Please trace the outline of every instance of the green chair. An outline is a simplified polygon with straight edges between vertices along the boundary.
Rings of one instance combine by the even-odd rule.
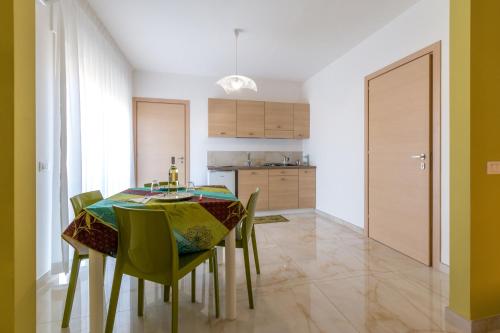
[[[73,303],[76,286],[78,277],[81,260],[88,258],[88,248],[75,242],[68,242],[74,249],[74,253],[71,270],[67,294],[65,304],[62,324],[62,328],[68,328],[73,304]],[[70,199],[74,212],[76,217],[85,207],[104,199],[100,191],[93,191],[91,192],[82,193],[71,198]]]
[[[257,188],[255,192],[252,193],[248,201],[246,209],[247,213],[246,217],[236,226],[236,248],[240,248],[243,249],[248,296],[249,302],[249,306],[252,310],[254,307],[251,277],[251,273],[249,259],[249,246],[248,244],[251,238],[255,262],[256,270],[257,274],[260,274],[260,269],[257,245],[254,224],[253,220],[254,218],[256,205],[260,190]],[[217,246],[225,246],[225,241],[223,239]],[[212,270],[213,266],[211,264],[210,269]]]
[[[122,277],[125,274],[139,278],[138,298],[139,302],[138,315],[142,317],[144,309],[144,279],[165,285],[165,300],[169,299],[169,285],[172,289],[172,326],[171,331],[174,333],[178,332],[178,281],[188,274],[192,274],[192,299],[194,303],[195,277],[196,267],[203,263],[206,259],[213,260],[216,317],[219,317],[219,295],[216,248],[185,255],[178,255],[177,244],[168,218],[163,210],[152,210],[124,208],[114,206],[119,230],[118,250],[105,330],[106,333],[112,333]]]

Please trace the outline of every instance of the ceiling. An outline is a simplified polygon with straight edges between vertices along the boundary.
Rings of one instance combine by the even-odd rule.
[[[310,77],[417,2],[419,0],[89,0],[91,5],[117,42],[135,69],[159,72],[212,76],[232,75],[234,70],[234,27],[246,30],[239,37],[239,73],[253,77],[303,81]]]

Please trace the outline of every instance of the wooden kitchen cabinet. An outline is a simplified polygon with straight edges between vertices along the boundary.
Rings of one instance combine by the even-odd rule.
[[[289,103],[269,102],[265,102],[265,136],[268,138],[294,138],[293,115],[294,115],[293,108],[293,104]]]
[[[293,120],[294,128],[293,126],[294,136],[295,139],[304,139],[310,137],[310,111],[309,104],[293,104]]]
[[[266,138],[273,139],[294,139],[294,132],[292,131],[271,130],[267,130],[266,128],[265,133]]]
[[[269,191],[268,180],[268,170],[266,169],[258,170],[238,170],[238,197],[243,204],[246,205],[250,196],[256,189],[258,187],[260,190],[259,196],[257,202],[256,210],[268,210],[269,207],[268,202],[268,195]]]
[[[265,133],[264,129],[265,117],[265,103],[258,101],[237,101],[237,137],[243,137],[247,138],[256,137],[254,138],[264,137]]]
[[[296,139],[305,139],[310,137],[310,113],[309,104],[301,103],[291,103],[273,102],[253,101],[222,99],[208,99],[208,137],[215,137],[267,138]]]
[[[208,135],[211,137],[235,137],[237,133],[237,110],[236,108],[237,104],[236,100],[216,99],[208,99]]]
[[[281,210],[303,208],[315,208],[316,204],[316,170],[313,168],[272,168],[270,169],[262,169],[238,170],[238,197],[244,205],[246,204],[251,194],[258,187],[261,189],[256,209],[257,211],[274,210]]]
[[[281,176],[275,175],[271,176],[270,174],[269,179],[269,210],[294,209],[298,208],[298,176],[292,175],[287,175]]]
[[[311,168],[309,169],[299,169],[299,188],[298,192],[299,208],[316,208],[316,170]]]
[[[299,170],[294,168],[290,168],[292,169],[270,169],[269,172],[269,176],[298,176]]]

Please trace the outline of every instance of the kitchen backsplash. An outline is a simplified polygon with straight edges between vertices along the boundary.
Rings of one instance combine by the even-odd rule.
[[[279,163],[283,161],[283,155],[284,155],[290,158],[290,163],[294,163],[298,160],[302,161],[303,152],[299,151],[286,151],[281,152],[273,151],[272,152],[268,151],[207,151],[207,160],[208,166],[242,166],[247,164],[247,154],[250,153],[251,159],[253,165],[260,165],[266,163]]]

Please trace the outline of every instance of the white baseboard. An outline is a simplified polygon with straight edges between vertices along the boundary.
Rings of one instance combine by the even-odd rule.
[[[257,217],[273,215],[288,215],[301,214],[314,213],[316,209],[290,209],[288,210],[282,210],[262,211],[257,211],[255,214]]]
[[[38,290],[41,288],[45,287],[53,277],[53,273],[52,275],[51,271],[47,271],[47,272],[40,276],[36,281],[36,289]]]
[[[344,220],[325,212],[318,209],[316,209],[316,213],[321,216],[333,222],[344,225],[345,226],[360,234],[364,234],[364,229],[347,221]]]
[[[364,229],[347,221],[341,219],[325,212],[320,210],[316,209],[316,213],[321,216],[331,221],[344,225],[352,230],[353,230],[358,233],[364,235]],[[444,273],[449,274],[449,266],[440,262],[439,264],[435,265],[433,265],[433,268]]]
[[[441,262],[437,265],[434,265],[434,268],[444,273],[449,274],[450,268],[449,270],[449,266]]]

